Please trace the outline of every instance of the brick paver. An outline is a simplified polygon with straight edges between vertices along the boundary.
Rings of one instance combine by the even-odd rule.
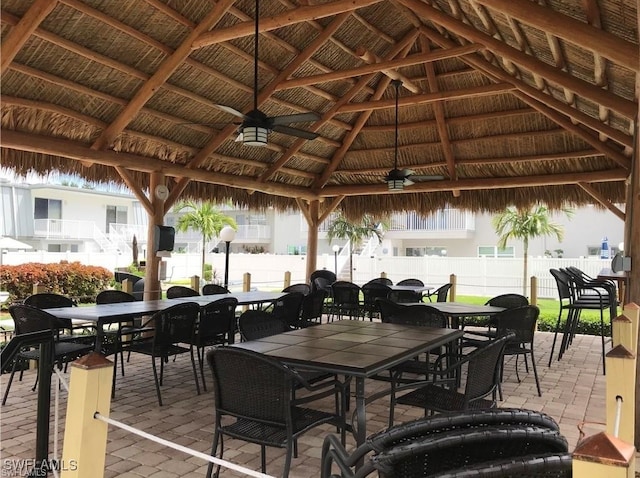
[[[580,436],[580,428],[589,434],[602,430],[605,416],[604,403],[605,378],[601,371],[599,337],[578,336],[561,361],[554,361],[549,369],[547,363],[552,337],[551,333],[538,333],[536,339],[538,370],[543,397],[537,397],[533,374],[524,372],[524,365],[520,359],[521,383],[517,382],[514,371],[515,358],[506,360],[503,386],[504,400],[499,406],[541,410],[554,416],[573,450]],[[162,392],[164,407],[158,407],[154,388],[150,362],[147,357],[133,356],[125,368],[126,376],[118,375],[116,396],[112,403],[111,417],[166,439],[205,453],[210,452],[214,416],[211,380],[207,392],[196,395],[188,355],[166,364]],[[207,465],[202,460],[110,427],[107,450],[105,477],[146,477],[167,478],[179,476],[205,476]],[[2,460],[29,459],[34,457],[36,393],[31,391],[35,371],[27,371],[22,382],[15,380],[7,403],[0,411]],[[327,425],[317,428],[299,439],[299,456],[293,459],[290,477],[295,478],[319,477],[321,443],[326,434],[335,432],[335,428]],[[239,440],[225,439],[224,458],[257,470],[260,466],[260,447]],[[374,432],[387,425],[387,399],[383,398],[368,407],[368,433]],[[283,450],[267,448],[267,472],[280,476],[284,458]],[[422,412],[414,408],[397,406],[396,423],[421,417]],[[368,391],[376,391],[385,386],[381,381],[367,384]],[[65,415],[66,393],[61,391],[61,416]],[[223,477],[244,476],[239,473],[224,471]],[[352,448],[355,442],[349,436],[347,445]],[[4,386],[9,375],[2,375],[1,379]],[[60,425],[60,441],[64,427],[63,421]],[[325,406],[332,406],[330,399]]]

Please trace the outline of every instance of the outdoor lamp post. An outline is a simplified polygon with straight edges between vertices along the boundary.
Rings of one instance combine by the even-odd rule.
[[[225,266],[224,285],[228,290],[229,265],[229,253],[230,243],[235,239],[236,231],[232,227],[227,225],[221,229],[219,236],[221,240],[225,242],[226,246],[225,253]]]
[[[338,246],[337,244],[333,246],[332,249],[334,253],[334,266],[336,277],[338,273],[337,260],[338,253],[340,249],[339,244]]]

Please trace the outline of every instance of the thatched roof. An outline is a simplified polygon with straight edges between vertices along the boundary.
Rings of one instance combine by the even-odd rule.
[[[217,107],[217,103],[247,113],[253,106],[254,0],[2,0],[2,36],[2,165],[19,173],[59,170],[95,181],[114,181],[146,189],[151,171],[164,171],[169,189],[188,197],[227,200],[253,207],[295,208],[319,198],[325,208],[340,207],[349,215],[388,210],[431,211],[445,206],[495,211],[511,204],[524,205],[542,201],[553,207],[595,203],[605,207],[625,201],[625,182],[632,164],[634,120],[639,110],[634,88],[639,64],[636,0],[468,0],[260,0],[258,94],[259,108],[269,116],[315,111],[320,121],[291,125],[319,133],[316,140],[303,140],[276,132],[270,133],[267,147],[256,148],[235,141],[239,119]],[[394,163],[395,92],[390,76],[404,80],[399,92],[398,167],[444,178],[416,183],[392,194],[383,179]]]

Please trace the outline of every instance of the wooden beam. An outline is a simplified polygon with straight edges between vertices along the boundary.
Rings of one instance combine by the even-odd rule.
[[[191,53],[191,42],[219,22],[235,0],[218,0],[209,13],[197,26],[178,47],[171,56],[164,60],[156,71],[135,94],[129,103],[118,115],[115,119],[92,145],[92,149],[103,149],[110,146],[115,139],[136,116],[144,105],[175,71]]]
[[[187,168],[188,166],[127,153],[106,150],[98,151],[78,142],[1,129],[0,134],[0,147],[36,153],[48,154],[78,161],[88,161],[113,167],[120,167],[131,170],[145,172],[161,171],[167,176],[183,178],[187,176],[191,179],[211,184],[217,184],[230,187],[256,191],[289,198],[298,197],[310,200],[319,197],[307,188],[283,184],[261,183],[250,177]]]
[[[496,81],[503,81],[511,83],[518,91],[512,93],[524,102],[543,114],[559,125],[575,134],[608,157],[624,167],[628,168],[630,161],[624,154],[601,141],[580,126],[574,124],[566,117],[557,113],[557,109],[564,111],[568,108],[568,116],[578,118],[584,118],[586,124],[591,124],[597,120],[568,106],[560,107],[558,101],[543,93],[510,76],[500,69],[479,58],[465,57],[464,61],[480,70]],[[437,43],[449,44],[450,40],[433,33],[431,39]],[[602,131],[602,127],[598,130]]]
[[[417,183],[393,194],[427,193],[428,192],[460,190],[502,189],[575,184],[582,182],[615,182],[624,181],[629,173],[626,169],[619,168],[602,171],[578,172],[571,173],[516,177],[490,178],[448,180],[423,182]],[[372,184],[364,185],[351,185],[340,186],[326,186],[318,192],[321,197],[331,197],[340,195],[351,196],[359,196],[384,193],[387,188],[386,184],[376,185]]]
[[[337,0],[332,2],[314,6],[302,6],[277,15],[261,18],[259,21],[259,32],[265,32],[298,23],[336,15],[379,3],[382,0]],[[245,36],[254,34],[255,26],[255,22],[252,20],[234,25],[230,27],[217,29],[200,35],[192,44],[192,48],[196,49]]]
[[[466,98],[471,98],[481,96],[488,96],[510,92],[516,89],[515,86],[504,83],[492,83],[492,84],[455,90],[443,91],[405,97],[399,99],[399,106],[406,106],[430,103],[446,100],[452,100]],[[368,101],[345,105],[339,108],[338,113],[350,113],[362,111],[372,111],[380,109],[393,108],[396,100],[392,99],[381,100],[380,98]]]
[[[142,189],[135,183],[128,170],[120,167],[114,167],[123,180],[127,186],[136,197],[144,208],[150,217],[154,215],[154,209],[152,204],[147,197]]]
[[[7,34],[3,39],[0,51],[0,74],[4,73],[22,47],[28,40],[31,35],[48,15],[57,5],[57,0],[35,0],[23,16],[18,22]]]
[[[299,198],[295,198],[295,200],[302,214],[306,221],[309,226],[312,224],[312,219],[310,215],[308,203],[303,200]]]
[[[319,217],[319,222],[320,224],[326,220],[333,211],[337,208],[340,203],[344,200],[345,196],[339,196],[334,198],[329,202],[324,202],[325,206],[322,212]]]
[[[587,183],[582,182],[578,183],[578,187],[579,186],[599,203],[602,205],[622,220],[625,221],[625,213],[622,211],[604,196],[600,193],[592,186]]]
[[[402,82],[404,87],[405,88],[415,94],[421,93],[423,91],[406,76],[400,73],[395,69],[382,69],[381,72],[393,80],[398,80]],[[358,56],[365,62],[369,64],[378,64],[383,62],[384,60],[372,52],[363,47],[358,47],[355,51]]]
[[[620,97],[593,84],[573,76],[555,67],[535,58],[483,33],[472,26],[467,25],[436,9],[418,0],[395,0],[413,10],[426,21],[436,23],[471,42],[482,44],[496,55],[500,55],[554,83],[561,87],[566,88],[587,99],[597,104],[602,104],[630,119],[636,118],[637,110],[637,104],[633,101]]]
[[[379,63],[367,64],[352,69],[340,70],[329,73],[294,78],[284,82],[278,86],[277,91],[311,85],[333,81],[342,80],[366,74],[377,73],[384,69],[388,70],[450,58],[462,56],[477,52],[482,46],[474,44],[445,49],[429,53],[418,54],[396,59],[383,61]]]
[[[475,0],[476,2],[513,17],[524,23],[561,38],[581,48],[587,49],[609,59],[615,63],[637,72],[640,66],[638,45],[624,40],[612,34],[561,13],[527,0]]]

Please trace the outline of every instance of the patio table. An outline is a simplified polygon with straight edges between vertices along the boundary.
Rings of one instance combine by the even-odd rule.
[[[491,316],[503,311],[505,308],[480,304],[473,304],[461,302],[432,302],[430,303],[418,302],[415,304],[418,304],[432,307],[442,312],[450,318],[452,328],[464,328],[464,317]]]
[[[460,330],[424,327],[352,320],[341,320],[333,322],[287,332],[252,341],[238,343],[231,346],[253,350],[278,359],[289,365],[300,368],[351,377],[355,379],[356,425],[353,431],[358,446],[364,443],[367,435],[366,428],[366,411],[365,380],[428,351],[458,340],[464,333]]]
[[[275,301],[285,294],[281,292],[255,291],[247,292],[234,292],[223,294],[143,301],[107,304],[99,304],[83,307],[67,307],[47,309],[47,312],[57,317],[96,324],[97,329],[96,344],[96,352],[101,350],[104,333],[103,326],[107,324],[130,321],[134,317],[151,314],[181,302],[195,302],[202,306],[226,297],[232,297],[237,299],[239,305],[252,305]]]

